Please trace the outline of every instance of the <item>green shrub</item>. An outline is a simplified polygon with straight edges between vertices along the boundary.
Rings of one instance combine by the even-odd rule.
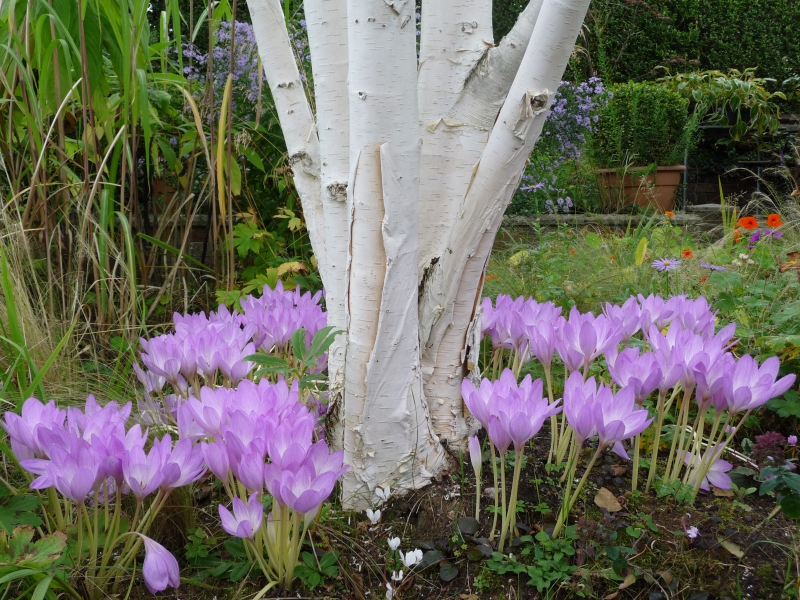
[[[639,83],[629,83],[613,87],[609,95],[609,101],[599,109],[595,131],[588,141],[587,151],[594,164],[601,168],[610,168],[625,165],[669,165],[682,163],[685,149],[689,146],[696,130],[696,118],[689,115],[688,108],[689,102],[677,93],[661,86]]]
[[[580,49],[572,66],[578,71],[566,74],[568,79],[579,79],[594,75],[599,76],[608,83],[632,80],[655,79],[664,73],[655,67],[664,66],[671,68],[673,72],[684,71],[758,67],[758,76],[774,78],[779,82],[800,72],[800,2],[790,0],[593,0],[577,43]]]

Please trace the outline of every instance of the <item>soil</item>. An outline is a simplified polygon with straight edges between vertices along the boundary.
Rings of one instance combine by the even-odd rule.
[[[347,513],[331,508],[311,537],[318,556],[329,550],[339,551],[340,576],[335,580],[328,580],[310,593],[297,581],[295,591],[267,594],[265,598],[336,598],[365,600],[385,598],[391,574],[386,572],[387,538],[398,536],[406,553],[415,548],[442,551],[445,561],[457,569],[457,576],[447,583],[440,578],[441,562],[420,572],[406,573],[395,598],[412,599],[507,600],[543,598],[663,599],[709,600],[730,598],[762,600],[784,598],[785,576],[796,577],[794,562],[790,562],[796,523],[781,515],[767,519],[776,505],[774,498],[752,494],[739,500],[728,492],[701,493],[693,505],[680,504],[672,497],[657,498],[654,492],[631,494],[630,463],[609,452],[598,460],[572,513],[571,523],[579,521],[584,532],[598,524],[617,534],[616,545],[630,547],[629,568],[621,572],[628,580],[614,575],[608,557],[583,537],[573,541],[578,552],[568,560],[578,568],[568,581],[540,592],[527,584],[527,576],[499,575],[487,568],[483,555],[464,551],[491,528],[490,498],[483,497],[480,530],[472,536],[460,536],[458,518],[474,516],[475,496],[474,474],[468,460],[456,465],[454,473],[421,490],[389,500],[382,508],[382,520],[374,527],[363,513]],[[551,532],[560,503],[559,471],[549,475],[543,463],[531,457],[546,456],[549,440],[542,434],[528,454],[520,482],[519,500],[524,501],[524,510],[517,515],[520,533]],[[203,600],[253,597],[264,583],[253,571],[250,582],[228,583],[208,577],[201,586],[183,584],[179,590],[162,596]],[[216,516],[217,492],[206,488],[197,504],[200,524],[224,541]],[[601,486],[612,492],[622,509],[612,513],[594,504],[594,497]],[[493,489],[490,465],[484,461],[482,490]],[[692,541],[683,533],[690,525],[698,528],[700,535]],[[580,477],[592,451],[587,447],[576,475]],[[132,598],[149,597],[144,589],[135,591]],[[191,577],[193,572],[182,565],[182,576]],[[629,525],[633,531],[639,538],[629,536]],[[178,559],[185,554],[176,546]]]

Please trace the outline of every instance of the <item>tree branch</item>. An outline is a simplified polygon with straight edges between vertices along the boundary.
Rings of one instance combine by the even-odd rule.
[[[286,27],[284,15],[278,0],[249,0],[248,3],[257,44],[286,143],[290,163],[293,169],[295,185],[300,198],[307,227],[315,256],[324,280],[326,260],[320,187],[320,175],[319,142],[313,115],[301,79]]]

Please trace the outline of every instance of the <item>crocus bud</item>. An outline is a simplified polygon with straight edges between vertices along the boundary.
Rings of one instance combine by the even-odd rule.
[[[790,435],[787,439],[788,444],[793,447],[796,446],[798,439],[796,435]]]
[[[481,457],[481,450],[480,443],[476,435],[469,438],[469,450],[470,458],[476,477],[480,478],[482,458]]]
[[[144,581],[149,591],[153,594],[164,590],[169,586],[177,588],[180,582],[179,567],[176,559],[166,548],[149,538],[141,535],[145,548],[145,557],[142,569]]]

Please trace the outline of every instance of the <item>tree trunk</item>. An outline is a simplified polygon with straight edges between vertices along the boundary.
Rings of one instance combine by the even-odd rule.
[[[460,390],[463,376],[477,377],[477,354],[480,338],[480,298],[485,270],[499,224],[538,136],[576,39],[590,0],[531,0],[510,34],[496,47],[492,41],[491,0],[423,0],[420,51],[417,58],[415,3],[410,0],[305,0],[314,81],[315,119],[300,81],[279,0],[249,0],[257,42],[286,140],[298,190],[325,288],[330,323],[345,331],[331,349],[329,363],[334,442],[343,448],[350,468],[343,482],[343,500],[348,507],[361,508],[374,504],[374,488],[390,485],[396,490],[420,488],[449,467],[447,449],[461,449],[476,426],[463,407]]]

